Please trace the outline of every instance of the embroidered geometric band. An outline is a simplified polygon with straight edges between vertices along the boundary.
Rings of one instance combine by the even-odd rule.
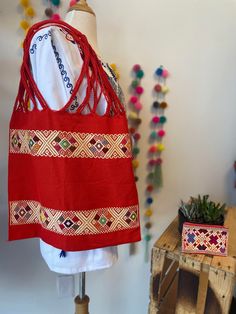
[[[106,159],[125,158],[129,158],[132,156],[131,151],[131,147],[130,136],[127,134],[103,134],[83,133],[49,130],[40,131],[38,130],[22,130],[10,129],[10,153],[27,154],[35,156],[78,158],[97,158]]]
[[[182,236],[182,252],[187,253],[194,253],[194,254],[198,253],[225,256],[227,256],[228,234],[228,229],[224,227],[218,226],[205,225],[199,224],[184,223],[183,227]]]
[[[62,211],[43,207],[39,202],[33,201],[18,201],[14,202],[10,202],[10,225],[35,224],[41,224],[42,227],[52,232],[68,236],[88,235],[92,235],[104,233],[109,233],[126,229],[136,228],[139,226],[138,211],[138,206],[120,207],[103,208],[85,211]]]

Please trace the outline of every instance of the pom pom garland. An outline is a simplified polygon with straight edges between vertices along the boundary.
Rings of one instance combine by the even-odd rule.
[[[133,157],[132,164],[136,183],[138,181],[137,170],[139,166],[139,161],[137,158],[140,151],[139,147],[138,147],[141,136],[139,132],[138,133],[138,128],[142,121],[140,117],[140,113],[143,107],[143,106],[140,100],[142,94],[143,94],[144,90],[141,84],[141,81],[144,76],[144,72],[139,64],[135,64],[132,68],[132,77],[136,77],[135,78],[131,83],[131,89],[130,87],[131,96],[129,100],[129,106],[130,110],[128,115],[129,121],[129,130],[133,140],[132,143],[133,147],[132,149]],[[130,249],[130,254],[134,254],[134,247],[133,249],[134,244],[133,243]]]
[[[169,72],[162,65],[156,69],[155,73],[157,76],[157,82],[154,86],[154,97],[156,98],[152,104],[152,108],[155,113],[152,118],[150,126],[151,126],[152,130],[150,134],[150,139],[155,143],[147,149],[150,155],[151,153],[151,158],[148,162],[148,168],[147,180],[148,184],[146,188],[146,193],[148,193],[148,197],[146,201],[148,207],[145,212],[145,226],[146,234],[144,238],[146,242],[146,258],[148,255],[148,243],[151,238],[150,230],[152,226],[151,219],[152,214],[153,216],[153,210],[150,206],[153,202],[154,198],[150,196],[153,192],[155,187],[161,187],[161,170],[162,158],[160,157],[162,152],[165,148],[164,144],[162,142],[163,137],[165,136],[165,132],[163,129],[163,125],[167,119],[163,114],[163,110],[167,108],[167,104],[165,100],[166,95],[169,89],[166,85],[166,79],[169,75]]]

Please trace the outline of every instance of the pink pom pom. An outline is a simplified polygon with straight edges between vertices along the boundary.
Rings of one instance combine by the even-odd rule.
[[[139,99],[135,96],[132,96],[130,99],[130,103],[135,104],[138,100]]]
[[[142,105],[139,101],[135,103],[134,106],[137,110],[141,110],[142,109]]]
[[[135,72],[139,72],[137,71],[141,70],[141,66],[139,64],[135,64],[133,67],[133,71]]]
[[[149,150],[150,153],[155,153],[157,151],[156,146],[151,146]]]
[[[141,94],[145,91],[144,90],[142,86],[137,86],[136,89],[136,93],[140,95]]]
[[[156,162],[155,160],[151,159],[150,161],[149,159],[149,164],[150,166],[154,166]]]
[[[69,5],[70,7],[76,4],[77,2],[77,0],[71,0]]]
[[[162,73],[162,77],[166,78],[170,75],[169,74],[168,70],[164,69]]]
[[[160,158],[158,158],[155,162],[156,165],[161,165],[162,163],[162,159]]]
[[[155,116],[152,118],[152,122],[156,124],[159,123],[160,119],[158,116]]]
[[[157,133],[158,136],[160,137],[164,137],[165,135],[165,131],[163,130],[159,130]]]
[[[142,136],[138,133],[135,133],[133,136],[136,141],[138,141],[141,137]]]
[[[52,15],[51,19],[55,21],[61,20],[61,16],[58,14],[56,13]]]

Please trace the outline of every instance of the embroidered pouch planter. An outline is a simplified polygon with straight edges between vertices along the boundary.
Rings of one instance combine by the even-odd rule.
[[[186,222],[183,224],[182,239],[182,252],[186,253],[203,254],[217,255],[222,256],[227,256],[228,240],[228,229],[222,226],[218,225],[214,225],[194,224]]]

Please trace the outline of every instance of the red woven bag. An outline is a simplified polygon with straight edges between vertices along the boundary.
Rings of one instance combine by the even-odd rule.
[[[137,193],[132,168],[131,144],[128,132],[127,121],[124,108],[114,91],[95,53],[89,44],[85,36],[65,22],[54,22],[44,21],[33,26],[29,31],[24,43],[24,53],[19,90],[10,122],[9,149],[9,240],[38,237],[55,247],[68,251],[75,251],[92,249],[132,242],[140,241],[140,231],[138,201]],[[49,108],[32,77],[30,69],[29,49],[32,38],[37,31],[54,24],[70,34],[78,46],[84,61],[81,74],[76,83],[68,103],[60,111],[54,111]],[[76,113],[69,113],[67,109],[75,98],[84,77],[87,79],[88,85],[85,98]],[[107,110],[103,116],[98,116],[96,110],[102,93],[105,97],[107,102]],[[82,114],[84,107],[89,108],[90,113],[86,115]],[[94,100],[93,107],[89,102],[92,92]],[[37,110],[37,99],[44,110]],[[33,105],[33,109],[29,110],[29,100]]]

